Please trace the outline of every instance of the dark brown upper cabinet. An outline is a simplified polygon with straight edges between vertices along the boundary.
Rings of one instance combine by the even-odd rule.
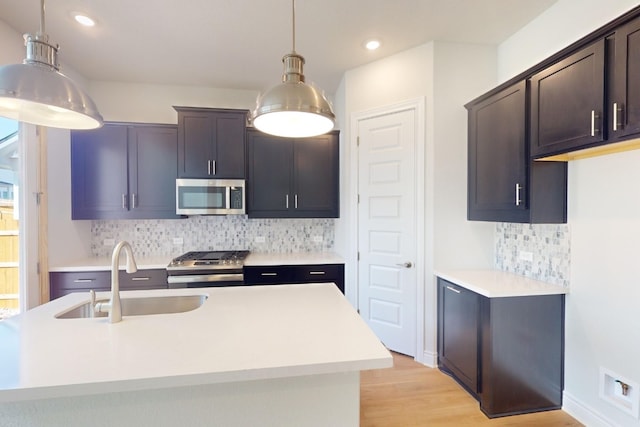
[[[566,164],[550,162],[531,162],[527,145],[527,89],[525,81],[521,81],[479,102],[467,105],[469,112],[468,157],[468,220],[531,223],[566,223],[566,187],[567,171]]]
[[[182,107],[173,107],[178,113],[178,173],[180,178],[237,179],[245,179],[245,134],[247,110]]]
[[[530,78],[531,92],[531,157],[538,158],[593,146],[606,140],[605,122],[605,41],[602,39],[537,73]]]
[[[339,133],[335,131],[315,137],[303,138],[285,138],[268,135],[254,129],[248,129],[248,151],[247,212],[250,218],[335,218],[339,216]]]
[[[609,107],[610,111],[609,130],[609,140],[615,142],[619,140],[638,137],[640,133],[640,80],[637,76],[640,76],[640,19],[635,19],[616,30],[614,35],[607,39],[609,50],[609,68],[614,71],[610,74],[610,89]]]
[[[153,125],[126,123],[107,123],[100,129],[71,131],[72,219],[146,219],[179,218],[176,214],[175,191],[175,180],[177,176],[177,130],[175,125]]]

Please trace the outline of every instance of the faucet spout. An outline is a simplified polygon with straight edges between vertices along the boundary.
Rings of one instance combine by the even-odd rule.
[[[111,323],[121,322],[122,318],[122,309],[119,291],[119,279],[118,275],[120,254],[123,249],[126,256],[126,269],[127,273],[135,273],[137,270],[137,266],[133,255],[133,251],[129,243],[125,241],[120,241],[114,248],[112,255],[111,276],[111,298],[107,308],[109,312],[108,321]]]

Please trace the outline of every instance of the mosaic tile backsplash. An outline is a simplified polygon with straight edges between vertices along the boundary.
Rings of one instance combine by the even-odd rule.
[[[115,241],[126,240],[131,244],[137,257],[169,256],[174,257],[189,251],[212,250],[246,250],[269,253],[282,252],[298,252],[331,251],[334,246],[334,219],[250,219],[242,214],[235,216],[195,216],[177,220],[92,220],[91,230],[92,240],[92,255],[99,257],[110,256],[113,246],[103,244],[111,239]]]
[[[570,235],[569,226],[565,224],[547,224],[539,225],[504,223],[497,223],[495,234],[495,268],[501,270],[569,288],[570,280]]]

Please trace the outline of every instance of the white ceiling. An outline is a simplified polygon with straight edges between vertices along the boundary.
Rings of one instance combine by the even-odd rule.
[[[47,0],[46,5],[46,31],[52,42],[60,44],[61,72],[67,64],[90,80],[207,86],[240,89],[263,90],[279,82],[282,74],[281,57],[292,49],[291,0]],[[553,4],[557,0],[296,0],[296,51],[306,58],[305,73],[308,82],[313,82],[329,93],[335,92],[343,73],[347,70],[433,40],[496,44],[504,40]],[[40,0],[0,0],[0,18],[20,33],[35,33],[39,28]],[[83,28],[72,20],[71,11],[87,12],[99,22],[95,28]],[[371,53],[363,48],[363,42],[370,37],[379,37],[384,45],[377,51]]]

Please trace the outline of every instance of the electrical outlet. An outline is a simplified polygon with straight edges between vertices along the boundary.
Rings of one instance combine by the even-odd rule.
[[[523,261],[527,261],[529,262],[533,261],[533,253],[528,251],[520,251],[519,254],[519,259]]]
[[[312,236],[312,241],[315,243],[322,243],[323,241],[323,236],[315,235],[316,236]]]
[[[115,239],[104,239],[103,241],[103,245],[106,246],[114,246],[115,244]]]
[[[183,245],[183,238],[181,237],[174,237],[173,240],[173,244],[176,245]]]
[[[266,240],[264,236],[256,236],[255,238],[255,242],[258,243],[265,243]]]

